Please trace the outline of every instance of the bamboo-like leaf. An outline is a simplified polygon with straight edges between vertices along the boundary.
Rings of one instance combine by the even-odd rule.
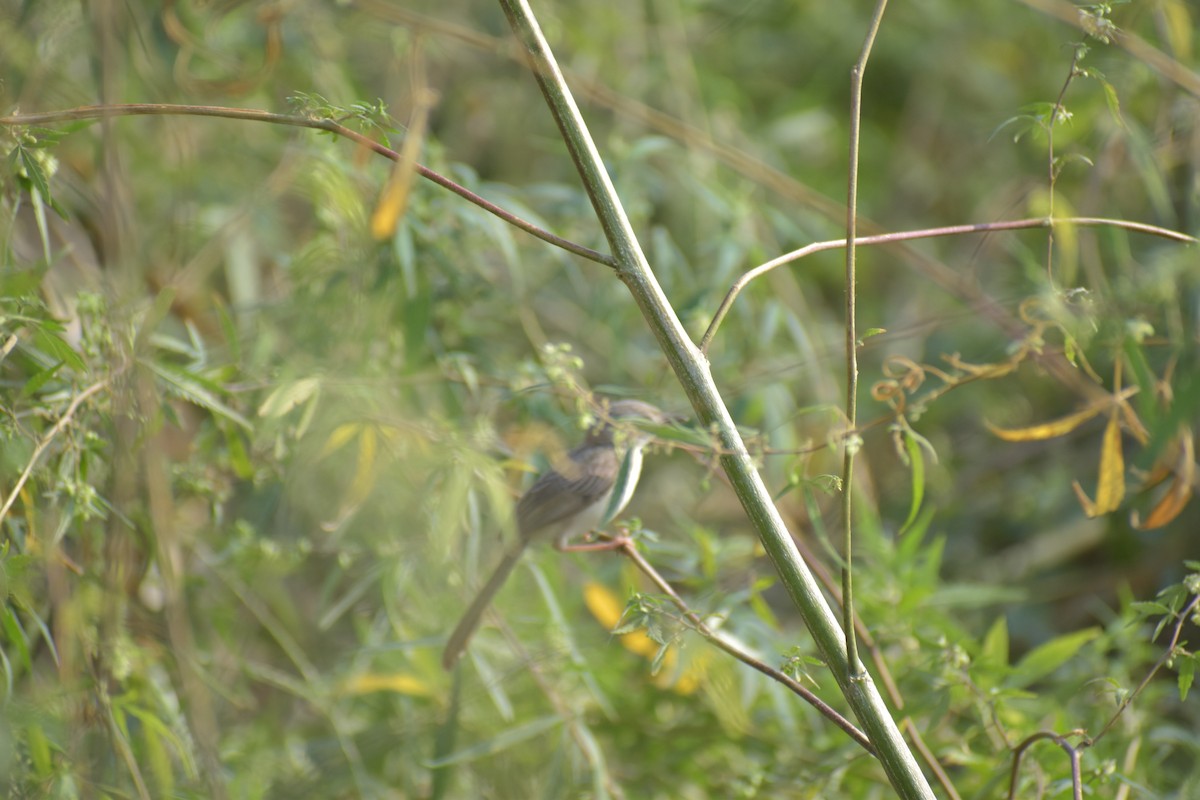
[[[162,741],[170,744],[189,778],[195,778],[198,772],[190,746],[190,740],[185,741],[162,719],[151,710],[134,704],[122,706],[127,712],[141,723],[141,733],[147,742],[154,738],[161,747]],[[158,768],[163,765],[156,765],[151,768],[157,773]],[[165,749],[162,755],[166,756]]]
[[[25,727],[25,745],[36,774],[42,777],[47,778],[52,775],[54,766],[49,742],[42,727],[35,722]]]
[[[7,638],[14,646],[19,658],[18,665],[28,672],[33,671],[31,653],[28,640],[16,614],[15,609],[7,603],[0,621]]]
[[[139,760],[148,766],[156,789],[159,796],[168,797],[174,795],[176,783],[172,763],[162,739],[157,735],[157,731],[152,727],[144,726],[141,732],[141,746],[139,756]]]
[[[31,377],[22,387],[21,394],[26,397],[33,397],[47,383],[55,376],[64,365],[65,361],[59,361],[51,367],[42,370]]]
[[[1002,613],[997,618],[986,634],[982,643],[979,661],[993,668],[1002,668],[1007,666],[1009,658],[1009,635],[1006,618]]]
[[[1084,646],[1098,637],[1102,633],[1100,628],[1091,628],[1055,638],[1035,648],[1023,657],[1016,666],[1009,684],[1017,688],[1025,687],[1049,674],[1068,661]]]
[[[905,451],[908,458],[911,475],[911,485],[910,508],[908,515],[900,530],[901,535],[905,533],[916,520],[921,508],[925,485],[925,477],[924,456],[922,450],[922,443],[912,431],[906,429],[903,434],[904,438]]]
[[[42,326],[35,333],[33,337],[33,343],[35,347],[47,354],[57,362],[64,362],[73,370],[80,373],[85,373],[88,369],[83,359],[68,343],[55,333]]]
[[[502,733],[498,736],[438,759],[427,762],[426,766],[432,770],[457,763],[469,762],[498,753],[535,737],[561,724],[563,720],[557,715],[547,715]]]
[[[200,376],[177,367],[144,359],[139,359],[140,363],[149,369],[164,382],[172,393],[194,404],[232,421],[248,430],[252,430],[252,425],[240,414],[217,398],[220,387]]]
[[[257,412],[260,417],[273,418],[282,417],[298,406],[307,402],[320,392],[320,381],[315,378],[306,378],[300,380],[289,382],[278,387],[270,393],[260,406]]]

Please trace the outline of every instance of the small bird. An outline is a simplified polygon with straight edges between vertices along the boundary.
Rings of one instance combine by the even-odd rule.
[[[656,424],[666,423],[673,418],[654,406],[638,400],[618,400],[610,404],[580,446],[571,451],[564,461],[543,473],[518,501],[515,512],[518,540],[503,557],[451,634],[443,652],[442,665],[449,670],[459,659],[481,621],[483,614],[518,562],[526,546],[534,540],[553,540],[557,549],[565,549],[569,540],[599,528],[620,513],[632,497],[641,471],[642,449],[653,437],[630,425],[616,426],[621,420],[640,420]]]

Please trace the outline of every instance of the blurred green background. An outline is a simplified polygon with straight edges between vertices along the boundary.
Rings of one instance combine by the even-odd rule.
[[[613,636],[595,597],[621,604],[649,586],[615,556],[532,552],[498,602],[501,627],[483,630],[455,677],[439,667],[441,642],[511,532],[511,501],[553,453],[579,441],[586,393],[638,396],[680,413],[691,410],[627,291],[608,269],[552,248],[427,181],[417,181],[394,236],[374,241],[368,222],[393,165],[344,138],[253,121],[171,115],[1,130],[5,148],[0,386],[1,596],[0,772],[10,797],[888,797],[875,763],[795,697],[662,620],[681,647],[660,672]],[[1049,270],[1045,229],[944,238],[859,250],[859,321],[861,374],[857,578],[859,611],[910,719],[963,797],[1002,797],[1013,746],[1037,730],[1099,732],[1168,647],[1153,622],[1197,593],[1177,588],[1198,553],[1191,504],[1154,531],[1135,530],[1170,488],[1192,482],[1191,423],[1198,409],[1196,248],[1114,227],[1058,227]],[[535,83],[520,63],[499,6],[459,2],[20,2],[0,2],[0,104],[10,116],[101,103],[180,103],[327,116],[399,150],[419,88],[436,91],[420,162],[550,231],[603,252],[608,250]],[[1044,11],[1070,4],[923,0],[889,7],[865,80],[859,208],[863,234],[1034,217],[1055,215],[1120,218],[1196,235],[1199,149],[1195,6],[1179,0],[1112,4],[1110,21],[1156,50],[1175,74],[1130,45],[1096,41]],[[658,277],[688,331],[698,340],[730,285],[743,271],[796,247],[844,235],[850,73],[871,11],[866,3],[623,1],[535,6]],[[770,273],[743,292],[709,350],[713,372],[798,540],[834,574],[844,383],[843,253],[831,250]],[[772,665],[815,652],[708,449],[662,442],[627,513],[641,519],[647,556],[699,611]],[[1200,714],[1167,669],[1083,758],[1086,783],[1100,797],[1200,796]],[[1108,409],[1059,437],[1007,443],[984,425],[1019,428],[1066,416],[1130,384],[1141,388],[1120,420],[1128,495],[1114,512],[1088,519],[1071,482],[1094,498]],[[908,398],[906,425],[928,443],[916,478],[891,408],[871,393],[895,374],[897,356],[956,375],[948,392],[933,370]],[[1069,796],[1069,763],[1046,743],[1028,754],[1019,796]],[[795,661],[824,699],[841,709],[834,682],[819,665]],[[966,364],[1013,366],[972,381],[945,359],[957,353]],[[1044,124],[1060,93],[1067,118],[1053,128],[1054,165]],[[1158,608],[1134,606],[1175,585]]]

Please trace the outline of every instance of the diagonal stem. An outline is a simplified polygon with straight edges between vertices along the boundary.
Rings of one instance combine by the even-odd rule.
[[[534,74],[583,182],[616,259],[616,274],[625,282],[651,328],[703,425],[713,428],[722,454],[719,459],[732,485],[841,690],[874,747],[887,776],[901,798],[931,800],[934,795],[871,678],[866,674],[851,679],[843,635],[836,617],[798,551],[718,391],[706,358],[689,338],[651,270],[622,207],[592,139],[533,14],[527,0],[499,0],[514,32],[526,52]]]

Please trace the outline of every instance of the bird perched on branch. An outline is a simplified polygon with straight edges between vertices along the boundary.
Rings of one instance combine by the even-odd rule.
[[[623,510],[633,495],[641,472],[642,449],[653,437],[631,424],[636,421],[662,425],[673,418],[642,400],[616,400],[602,410],[599,421],[588,432],[582,444],[570,452],[563,461],[541,475],[518,502],[515,513],[518,541],[506,552],[449,637],[443,653],[443,664],[448,670],[458,661],[478,626],[485,611],[518,562],[527,545],[534,541],[552,540],[558,549],[597,549],[593,546],[569,547],[569,540],[600,528]]]

